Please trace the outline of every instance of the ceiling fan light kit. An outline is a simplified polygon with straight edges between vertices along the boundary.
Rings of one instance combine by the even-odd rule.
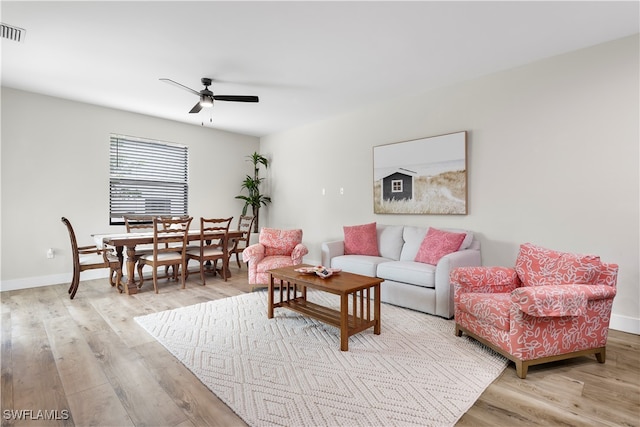
[[[160,78],[161,81],[172,84],[198,96],[200,101],[188,112],[191,113],[198,113],[203,108],[213,107],[214,100],[222,101],[241,102],[246,102],[255,103],[259,102],[259,98],[256,96],[232,95],[215,95],[208,89],[212,82],[212,79],[208,78],[202,78],[201,83],[206,87],[199,92],[172,80],[167,78]]]
[[[212,107],[214,102],[213,103],[214,100],[212,96],[208,95],[201,95],[200,104],[201,107]]]

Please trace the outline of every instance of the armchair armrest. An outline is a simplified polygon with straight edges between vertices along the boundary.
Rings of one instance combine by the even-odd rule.
[[[86,246],[80,246],[77,248],[79,254],[101,254],[103,250],[94,245],[88,245]]]
[[[84,246],[78,246],[78,255],[82,256],[91,255],[101,255],[105,263],[109,263],[113,261],[117,261],[117,255],[115,252],[115,248],[106,245],[102,248],[98,247],[94,245],[86,245]]]
[[[292,262],[293,260],[293,265],[301,264],[303,256],[307,254],[308,252],[308,248],[304,245],[302,243],[298,243],[294,248],[291,254]]]
[[[596,283],[599,284],[615,287],[617,282],[617,276],[619,267],[617,264],[607,263],[603,263],[601,266],[600,272],[596,279]]]
[[[586,314],[586,309],[588,301],[592,301],[606,299],[612,299],[616,294],[616,288],[608,285],[585,285],[578,284],[574,285],[557,285],[521,287],[514,290],[511,294],[511,301],[523,312],[535,317],[551,317],[578,316]]]
[[[452,270],[450,276],[451,283],[454,285],[456,293],[508,293],[521,286],[521,282],[514,268],[500,267],[460,267]]]
[[[254,264],[258,262],[264,258],[265,254],[265,246],[259,243],[255,244],[251,245],[244,249],[242,253],[242,258],[245,263],[250,263]]]
[[[331,259],[335,257],[344,255],[344,240],[338,241],[323,242],[321,246],[322,264],[327,267],[331,267]]]

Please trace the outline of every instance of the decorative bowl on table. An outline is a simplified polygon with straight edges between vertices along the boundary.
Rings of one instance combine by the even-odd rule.
[[[301,268],[296,268],[294,271],[305,274],[315,274],[317,270],[318,272],[318,267],[299,267]]]
[[[326,278],[341,271],[341,269],[337,268],[327,268],[321,265],[317,266],[311,267],[301,267],[294,270],[294,271],[305,274],[315,274],[322,278]]]

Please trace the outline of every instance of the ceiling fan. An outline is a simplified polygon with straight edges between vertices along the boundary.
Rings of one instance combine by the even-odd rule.
[[[256,96],[232,95],[214,95],[212,91],[208,89],[212,83],[212,79],[208,78],[202,78],[201,81],[205,88],[199,92],[172,80],[167,78],[160,78],[160,80],[169,83],[186,90],[198,96],[200,100],[188,113],[199,113],[203,107],[213,107],[214,100],[221,101],[246,102],[258,103],[260,99]]]

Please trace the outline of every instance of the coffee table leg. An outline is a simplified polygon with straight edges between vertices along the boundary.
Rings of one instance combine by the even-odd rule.
[[[274,307],[273,306],[274,296],[273,291],[274,293],[274,280],[273,275],[270,274],[270,278],[268,288],[268,311],[267,316],[269,319],[273,318]]]
[[[346,294],[341,295],[340,312],[341,319],[340,322],[340,329],[341,351],[348,351],[348,341],[349,337],[348,332],[348,295]]]
[[[377,284],[374,288],[374,319],[375,323],[374,328],[374,334],[378,335],[381,333],[381,329],[380,300],[380,284]]]

